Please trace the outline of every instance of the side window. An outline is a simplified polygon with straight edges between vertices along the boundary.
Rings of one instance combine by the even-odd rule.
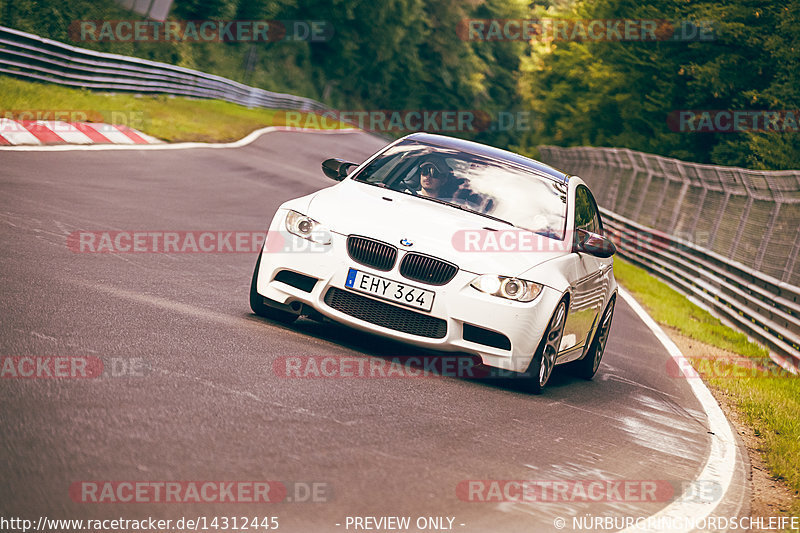
[[[590,203],[593,214],[595,233],[603,236],[603,229],[599,211],[597,204],[593,196],[589,190],[585,189],[587,195]]]
[[[594,201],[591,194],[585,186],[581,185],[576,189],[575,212],[575,228],[584,230],[589,232],[596,233],[600,233],[600,223],[599,218]]]

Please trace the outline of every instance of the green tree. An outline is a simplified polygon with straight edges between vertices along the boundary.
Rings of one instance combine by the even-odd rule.
[[[239,5],[239,0],[175,0],[173,7],[173,15],[179,18],[187,20],[224,19],[228,19],[233,18]]]
[[[620,146],[702,162],[763,168],[796,168],[799,158],[797,133],[697,133],[671,131],[667,117],[680,110],[722,110],[793,109],[798,107],[800,87],[795,69],[785,67],[798,61],[798,3],[767,4],[750,0],[738,0],[726,3],[659,0],[643,5],[626,0],[601,0],[593,3],[577,3],[563,16],[581,19],[659,19],[673,21],[710,21],[714,31],[713,39],[690,42],[667,40],[655,42],[559,42],[533,47],[531,55],[524,62],[523,86],[529,99],[537,108],[541,119],[536,132],[524,140],[527,147],[542,143]]]

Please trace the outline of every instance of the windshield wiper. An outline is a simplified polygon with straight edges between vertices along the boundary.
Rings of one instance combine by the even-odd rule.
[[[512,223],[510,222],[495,216],[480,212],[468,209],[460,206],[456,206],[458,208],[471,213],[477,214],[484,217],[506,224],[512,227],[517,227]],[[449,204],[452,205],[454,204]]]
[[[419,195],[415,195],[420,198],[421,198],[438,203],[456,208],[460,210],[479,215],[508,225],[512,227],[517,227],[512,223],[510,222],[495,216],[473,210],[461,205],[452,203],[438,198],[431,197]]]

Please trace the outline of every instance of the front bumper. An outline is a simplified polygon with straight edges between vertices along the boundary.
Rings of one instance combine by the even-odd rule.
[[[398,266],[406,250],[400,250],[394,268],[386,273],[356,262],[348,256],[346,242],[347,236],[333,233],[331,244],[309,246],[308,241],[282,231],[283,217],[280,211],[270,229],[261,258],[256,287],[259,294],[272,301],[299,311],[301,304],[312,308],[321,315],[354,328],[418,346],[437,350],[478,355],[485,365],[520,372],[527,369],[551,316],[561,296],[557,291],[546,286],[535,300],[527,303],[515,302],[482,293],[469,285],[479,274],[460,270],[450,282],[442,286],[434,286],[408,280],[399,273]],[[345,287],[347,275],[350,268],[433,291],[435,295],[431,312],[412,309],[372,297]],[[393,313],[396,327],[399,319],[404,331],[381,324],[377,310],[374,317],[368,314],[387,305],[393,310],[402,309],[444,321],[446,329],[441,337],[435,338],[424,332],[414,333],[415,324],[430,321],[401,312]],[[510,342],[510,349],[505,349],[472,340],[465,339],[465,324],[503,334]],[[348,297],[354,293],[367,300],[368,305],[355,312],[335,303],[330,294],[326,304],[326,297],[331,289],[345,292]],[[308,285],[301,287],[274,278],[284,270],[318,279],[311,289]],[[435,256],[435,251],[417,250]],[[473,340],[476,335],[466,335]]]

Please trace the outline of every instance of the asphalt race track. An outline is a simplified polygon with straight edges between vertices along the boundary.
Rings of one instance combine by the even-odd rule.
[[[273,132],[242,148],[150,151],[0,152],[1,212],[2,356],[90,356],[103,361],[103,376],[95,379],[0,379],[0,453],[4,470],[0,484],[0,514],[6,516],[64,518],[278,517],[281,531],[347,531],[347,516],[453,517],[452,530],[467,532],[556,531],[556,517],[619,515],[647,517],[665,506],[698,476],[708,456],[710,440],[705,412],[687,383],[666,371],[670,356],[626,303],[619,299],[607,351],[597,378],[589,383],[557,371],[543,396],[529,396],[503,383],[447,377],[296,379],[276,375],[273,362],[285,356],[342,356],[384,360],[423,352],[334,325],[304,319],[288,327],[252,315],[247,298],[256,253],[77,253],[67,248],[68,235],[76,231],[223,231],[264,230],[276,207],[286,200],[333,184],[320,172],[320,162],[330,155],[360,162],[386,142],[363,133],[321,134]],[[81,503],[70,497],[70,485],[83,481],[281,481],[291,489],[282,503]],[[542,502],[464,502],[455,489],[466,480],[656,481],[674,487],[675,493],[655,501],[574,501],[561,497]],[[747,490],[740,467],[726,504],[732,512],[746,512]],[[322,492],[310,503],[303,487],[316,483]]]

